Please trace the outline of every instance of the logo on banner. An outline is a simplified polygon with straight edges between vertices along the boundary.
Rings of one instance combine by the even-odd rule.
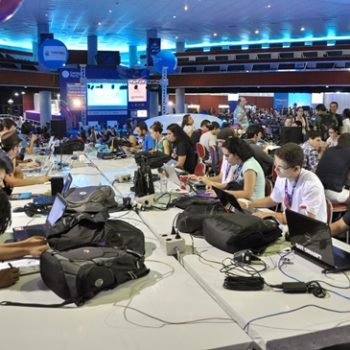
[[[54,39],[46,39],[40,44],[38,54],[40,63],[49,68],[55,69],[60,68],[65,65],[68,59],[68,51],[65,45],[61,41]]]

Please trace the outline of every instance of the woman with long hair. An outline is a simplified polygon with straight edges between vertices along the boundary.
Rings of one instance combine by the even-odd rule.
[[[257,200],[265,197],[265,176],[262,168],[254,157],[254,153],[251,147],[244,141],[236,137],[232,137],[226,141],[222,147],[222,151],[224,156],[234,169],[233,181],[227,185],[228,192],[233,194],[236,198],[243,198],[251,200]]]
[[[169,156],[170,156],[171,152],[171,149],[170,144],[166,137],[163,136],[162,131],[163,133],[163,128],[162,124],[158,121],[157,121],[153,123],[153,124],[150,128],[150,133],[151,137],[155,140],[155,151],[157,151],[165,154]]]
[[[179,125],[174,123],[169,125],[167,129],[168,140],[173,143],[173,152],[172,157],[177,160],[177,167],[182,168],[189,173],[193,173],[196,165],[196,158],[193,145],[189,137]]]

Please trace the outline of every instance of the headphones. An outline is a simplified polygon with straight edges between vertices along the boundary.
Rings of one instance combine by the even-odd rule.
[[[40,205],[32,203],[29,203],[24,206],[24,212],[25,212],[27,216],[32,217],[35,215],[48,215],[50,211],[50,206],[48,205]]]

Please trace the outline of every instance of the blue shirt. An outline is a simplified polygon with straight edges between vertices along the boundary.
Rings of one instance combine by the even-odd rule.
[[[147,133],[143,140],[142,149],[143,151],[147,151],[155,148],[155,140],[151,137],[150,133]]]

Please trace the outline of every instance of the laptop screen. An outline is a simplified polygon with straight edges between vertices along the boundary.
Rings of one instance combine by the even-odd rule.
[[[240,205],[235,196],[230,194],[225,191],[213,186],[214,187],[212,187],[223,206],[229,211],[234,212],[237,210],[241,212],[243,212],[243,210]]]
[[[168,175],[170,181],[177,185],[180,185],[180,181],[177,173],[175,167],[170,165],[165,164],[163,165],[164,169]]]
[[[66,193],[69,189],[71,185],[73,179],[72,178],[71,174],[68,174],[68,175],[65,181],[64,185],[62,189],[62,194]]]
[[[51,209],[47,219],[47,222],[52,226],[62,217],[64,213],[66,208],[66,204],[64,200],[58,195],[55,198],[54,202]]]
[[[334,259],[332,242],[330,228],[326,223],[317,220],[288,209],[286,209],[286,214],[290,240],[294,247],[305,254],[322,262],[333,267],[335,264]]]

